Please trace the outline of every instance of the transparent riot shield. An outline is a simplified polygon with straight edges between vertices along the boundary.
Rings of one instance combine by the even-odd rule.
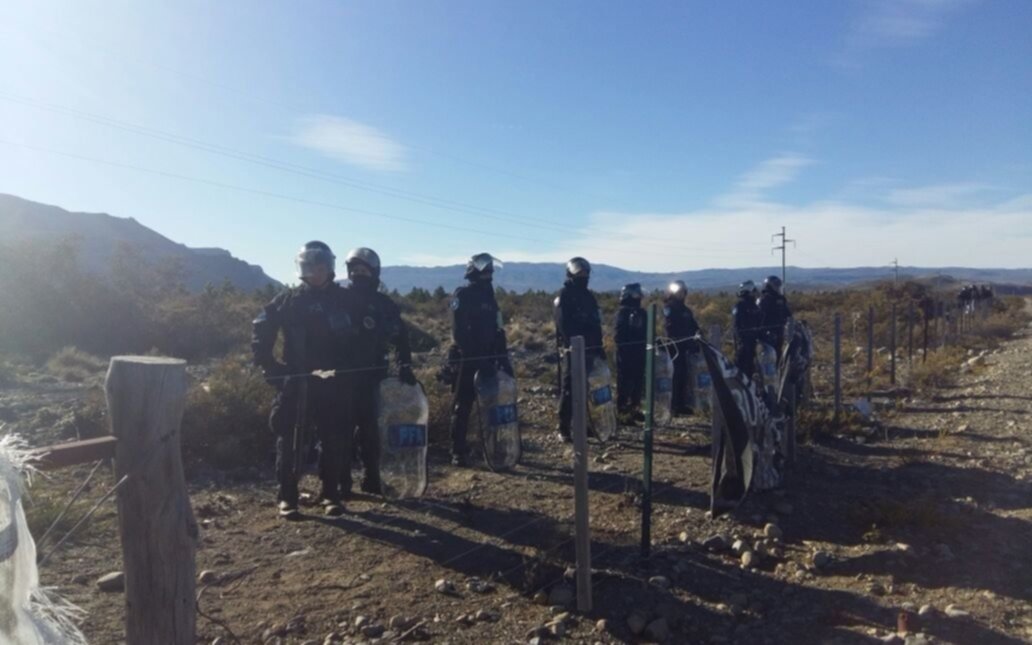
[[[672,418],[673,373],[674,369],[673,362],[667,350],[662,347],[655,348],[653,392],[654,399],[653,418],[654,424],[660,426],[668,425]]]
[[[520,461],[522,449],[517,408],[517,384],[515,378],[500,370],[478,370],[474,378],[474,385],[476,390],[481,441],[485,460],[489,468],[494,471],[511,469]]]
[[[757,359],[762,386],[769,405],[775,405],[777,401],[778,381],[778,358],[776,350],[770,345],[760,341],[757,355]]]
[[[420,384],[408,385],[393,377],[382,380],[379,387],[377,419],[381,445],[380,472],[383,495],[392,498],[420,497],[425,491],[428,483],[427,470],[427,430],[429,407],[425,392]]]
[[[602,441],[608,441],[616,434],[617,426],[615,403],[613,399],[611,374],[607,363],[603,358],[595,357],[592,362],[587,378],[588,382],[588,398],[589,420],[597,438]]]
[[[704,358],[700,351],[689,355],[689,374],[692,391],[692,398],[696,414],[710,414],[712,405],[711,395],[712,389],[712,380]]]

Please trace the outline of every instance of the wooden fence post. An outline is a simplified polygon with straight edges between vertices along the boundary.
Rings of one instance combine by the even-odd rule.
[[[834,412],[836,420],[839,417],[842,405],[841,374],[841,314],[837,313],[834,316]]]
[[[585,345],[583,336],[578,336],[571,339],[571,374],[573,415],[572,416],[572,430],[574,449],[575,525],[576,573],[577,589],[576,595],[578,610],[582,612],[591,612],[592,606],[589,501],[588,497],[587,388]]]
[[[870,390],[872,386],[872,377],[874,362],[874,308],[872,304],[868,310],[867,335],[867,362],[866,366],[868,389]]]
[[[908,363],[912,368],[914,353],[914,332],[915,312],[915,308],[913,300],[910,300],[908,307],[907,321],[908,329]]]
[[[891,307],[890,322],[890,381],[892,385],[896,385],[896,363],[897,341],[897,306],[894,302]]]
[[[118,518],[125,576],[126,620],[126,642],[132,645],[193,645],[196,641],[195,555],[198,531],[186,487],[180,452],[180,429],[187,389],[184,361],[166,358],[134,356],[118,356],[111,359],[105,386],[112,430],[117,440],[115,451],[116,480],[127,476],[126,484],[117,490]]]

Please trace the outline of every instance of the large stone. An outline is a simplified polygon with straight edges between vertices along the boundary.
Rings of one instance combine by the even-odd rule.
[[[438,593],[447,594],[455,594],[455,588],[453,583],[445,579],[440,579],[435,582],[435,589]]]
[[[565,607],[573,603],[575,596],[573,589],[565,585],[558,585],[550,591],[548,601],[550,605],[559,605]]]
[[[764,535],[768,538],[776,540],[783,538],[783,532],[781,528],[776,524],[772,523],[767,523],[764,528]]]
[[[820,569],[826,568],[831,562],[831,558],[830,554],[824,551],[816,551],[812,557],[812,563],[815,568]]]
[[[638,611],[633,611],[627,619],[627,626],[634,635],[641,635],[649,624],[647,616]]]
[[[671,583],[667,577],[663,576],[654,576],[649,579],[649,584],[650,584],[664,590],[669,588]]]
[[[944,613],[951,618],[961,618],[966,617],[970,615],[970,613],[957,605],[951,604],[944,609]]]
[[[645,630],[645,637],[650,640],[659,643],[665,642],[671,635],[669,627],[665,618],[658,618],[648,624]]]
[[[96,584],[99,590],[103,592],[120,592],[124,591],[125,584],[124,573],[119,571],[106,574],[97,580]]]
[[[726,549],[728,545],[728,540],[724,535],[716,534],[705,539],[702,543],[703,547],[711,551],[722,551]]]

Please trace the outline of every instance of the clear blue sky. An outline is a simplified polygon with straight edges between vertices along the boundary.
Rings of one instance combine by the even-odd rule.
[[[377,248],[386,263],[448,263],[485,249],[505,259],[559,260],[574,254],[629,268],[666,270],[769,264],[770,234],[784,223],[799,244],[790,261],[805,266],[884,265],[894,258],[911,265],[1029,266],[1032,237],[1032,3],[1025,0],[944,0],[764,2],[646,2],[332,1],[303,3],[238,1],[113,2],[13,0],[0,11],[0,191],[69,208],[128,216],[191,246],[222,246],[282,279],[289,279],[295,247],[309,238],[326,239],[341,255],[356,244]],[[270,194],[258,194],[124,168],[135,166]],[[239,158],[259,154],[263,166]]]

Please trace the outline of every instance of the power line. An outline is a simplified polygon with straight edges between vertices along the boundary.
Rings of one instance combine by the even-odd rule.
[[[540,243],[547,242],[539,238],[509,234],[496,231],[490,231],[376,211],[345,206],[329,202],[304,198],[197,177],[144,167],[138,165],[108,160],[90,156],[0,139],[0,143],[35,151],[164,177],[211,186],[224,189],[340,211],[394,220],[408,223],[488,236]],[[596,246],[587,249],[593,251],[626,251],[626,248]],[[684,254],[653,252],[652,255],[681,258]]]
[[[344,177],[317,169],[260,155],[237,150],[208,142],[58,105],[46,103],[9,94],[0,93],[0,99],[20,104],[28,107],[50,111],[138,135],[153,138],[170,143],[318,180],[344,185],[357,189],[400,199],[448,211],[470,214],[544,230],[584,234],[581,229],[554,223],[555,219],[548,219],[518,214],[498,209],[477,206],[447,199]],[[729,252],[698,252],[708,247],[692,247],[669,243],[667,239],[636,235],[637,238],[680,251],[692,251],[695,256],[726,257]],[[622,242],[625,234],[609,230],[608,235],[619,236]],[[602,233],[607,233],[606,229],[598,229]]]

